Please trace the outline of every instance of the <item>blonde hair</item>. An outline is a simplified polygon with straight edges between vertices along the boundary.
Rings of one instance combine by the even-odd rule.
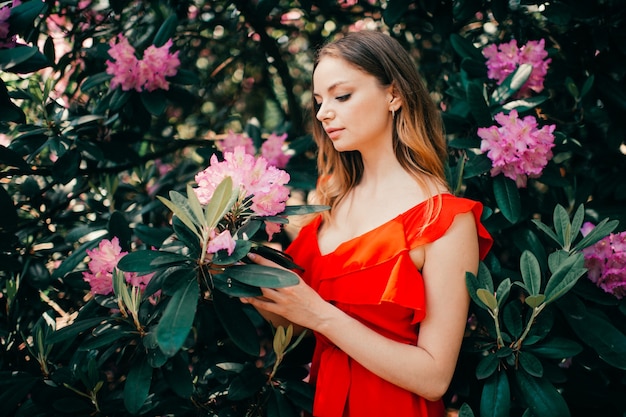
[[[382,86],[393,86],[394,93],[401,98],[402,106],[396,113],[393,134],[393,144],[396,157],[401,165],[427,192],[430,198],[432,181],[448,187],[445,176],[445,167],[447,156],[447,151],[442,122],[439,111],[432,99],[410,56],[400,43],[388,35],[372,31],[351,32],[343,37],[322,47],[316,55],[314,70],[324,57],[340,58],[359,69],[375,77]],[[319,178],[316,196],[317,202],[334,208],[360,180],[363,172],[363,163],[360,155],[357,151],[337,152],[324,131],[320,122],[313,117],[313,136],[318,148],[317,162]],[[436,216],[433,203],[429,198],[427,211],[429,222]],[[318,106],[313,99],[314,116]]]

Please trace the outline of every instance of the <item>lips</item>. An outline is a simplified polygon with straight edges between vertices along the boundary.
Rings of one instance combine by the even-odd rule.
[[[341,132],[345,129],[339,128],[327,128],[325,130],[327,134],[331,140],[337,139],[340,136]]]

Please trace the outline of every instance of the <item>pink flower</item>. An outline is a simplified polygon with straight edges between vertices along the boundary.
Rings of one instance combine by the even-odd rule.
[[[221,250],[226,250],[229,256],[231,255],[235,249],[236,243],[231,234],[228,230],[224,230],[222,233],[216,234],[214,229],[206,251],[209,253],[215,253]]]
[[[0,48],[12,48],[16,46],[16,34],[9,37],[10,29],[10,25],[8,20],[10,16],[11,12],[11,8],[16,6],[21,3],[18,1],[14,1],[12,7],[5,6],[5,7],[0,8]]]
[[[264,222],[265,226],[265,230],[268,236],[268,241],[272,240],[274,234],[279,233],[281,230],[281,224],[267,221]]]
[[[501,126],[491,126],[487,128],[479,128],[477,134],[482,139],[480,149],[483,153],[487,151],[487,156],[492,162],[491,176],[495,176],[501,173],[516,182],[518,188],[526,187],[527,177],[538,178],[552,156],[552,149],[554,145],[554,133],[555,125],[546,125],[538,130],[536,119],[532,116],[527,116],[522,119],[518,118],[517,110],[513,110],[507,115],[500,113],[496,115],[495,119]]]
[[[487,58],[488,78],[496,80],[499,85],[513,72],[522,64],[528,64],[532,65],[532,71],[530,76],[526,82],[520,89],[516,95],[518,97],[527,97],[531,95],[531,91],[538,93],[542,91],[544,87],[544,81],[551,60],[545,50],[545,43],[544,39],[537,41],[530,41],[525,45],[520,48],[517,47],[517,41],[514,39],[509,42],[498,45],[490,44],[483,49],[483,55]]]
[[[226,177],[232,177],[234,187],[240,187],[240,194],[239,203],[248,208],[258,216],[271,216],[283,211],[286,205],[286,201],[289,195],[289,190],[285,185],[289,180],[289,175],[284,171],[272,166],[268,166],[267,161],[262,157],[255,157],[246,153],[244,147],[239,146],[232,152],[224,152],[224,161],[220,162],[214,154],[211,158],[210,166],[194,176],[198,187],[194,189],[201,204],[208,204],[217,186]]]
[[[261,146],[261,155],[267,160],[269,164],[279,168],[285,168],[291,156],[285,154],[283,149],[285,140],[287,138],[287,134],[279,135],[272,133],[263,143]]]
[[[350,7],[357,4],[358,2],[358,0],[338,0],[338,4],[342,7],[345,8]]]
[[[118,238],[116,236],[111,240],[103,239],[99,244],[98,248],[93,250],[87,250],[87,254],[91,259],[88,264],[89,271],[83,272],[83,279],[90,284],[92,294],[108,295],[113,293],[113,271],[117,266],[120,259],[125,256],[128,252],[123,252],[120,247]],[[143,289],[151,279],[153,274],[148,274],[140,276],[136,273],[124,272],[125,279],[129,284]]]
[[[612,233],[607,236],[593,245],[582,250],[585,260],[585,266],[588,270],[588,278],[600,288],[606,292],[614,295],[616,298],[621,299],[626,296],[626,231],[619,233]],[[581,229],[584,236],[593,229],[594,225],[586,222]]]
[[[145,51],[143,57],[139,65],[139,79],[143,88],[148,91],[153,91],[158,89],[169,90],[169,83],[165,78],[175,76],[180,63],[178,56],[179,52],[177,51],[172,54],[169,51],[173,44],[171,38],[162,46],[157,48],[153,45],[149,46]]]
[[[109,54],[114,61],[106,60],[106,72],[113,76],[110,87],[113,89],[119,86],[125,91],[135,90],[140,91],[153,91],[158,89],[169,90],[169,83],[165,78],[176,75],[180,62],[178,58],[178,50],[170,55],[169,50],[173,44],[171,39],[162,46],[157,48],[153,44],[144,51],[143,59],[139,60],[135,54],[135,50],[121,33],[117,39],[117,44],[113,39],[110,44]]]
[[[245,154],[255,155],[256,151],[254,144],[251,138],[244,133],[238,134],[235,133],[231,130],[229,130],[226,136],[220,143],[221,148],[222,152],[233,152],[238,146],[244,147]]]
[[[139,61],[135,55],[135,49],[130,44],[128,40],[121,34],[119,34],[117,43],[112,39],[110,43],[111,46],[108,53],[114,61],[106,60],[106,73],[114,76],[110,84],[111,90],[121,86],[122,90],[127,91],[138,88],[138,69]]]

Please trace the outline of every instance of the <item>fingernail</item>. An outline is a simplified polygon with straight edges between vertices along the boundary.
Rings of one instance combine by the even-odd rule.
[[[249,259],[254,261],[256,258],[256,254],[252,253],[248,253],[248,255],[247,255]]]

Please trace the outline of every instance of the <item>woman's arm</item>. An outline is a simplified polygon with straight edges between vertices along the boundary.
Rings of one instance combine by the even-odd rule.
[[[348,355],[381,378],[430,400],[437,400],[446,392],[454,372],[466,324],[469,301],[464,275],[468,271],[475,273],[479,262],[477,234],[473,214],[467,213],[457,216],[444,236],[426,247],[422,272],[426,289],[427,314],[420,326],[417,346],[400,343],[384,337],[325,301],[311,288],[303,282],[295,286],[278,289],[263,289],[263,298],[246,299],[255,307],[283,317],[290,321],[312,329],[324,335]],[[270,263],[263,259],[254,259],[260,263]]]

